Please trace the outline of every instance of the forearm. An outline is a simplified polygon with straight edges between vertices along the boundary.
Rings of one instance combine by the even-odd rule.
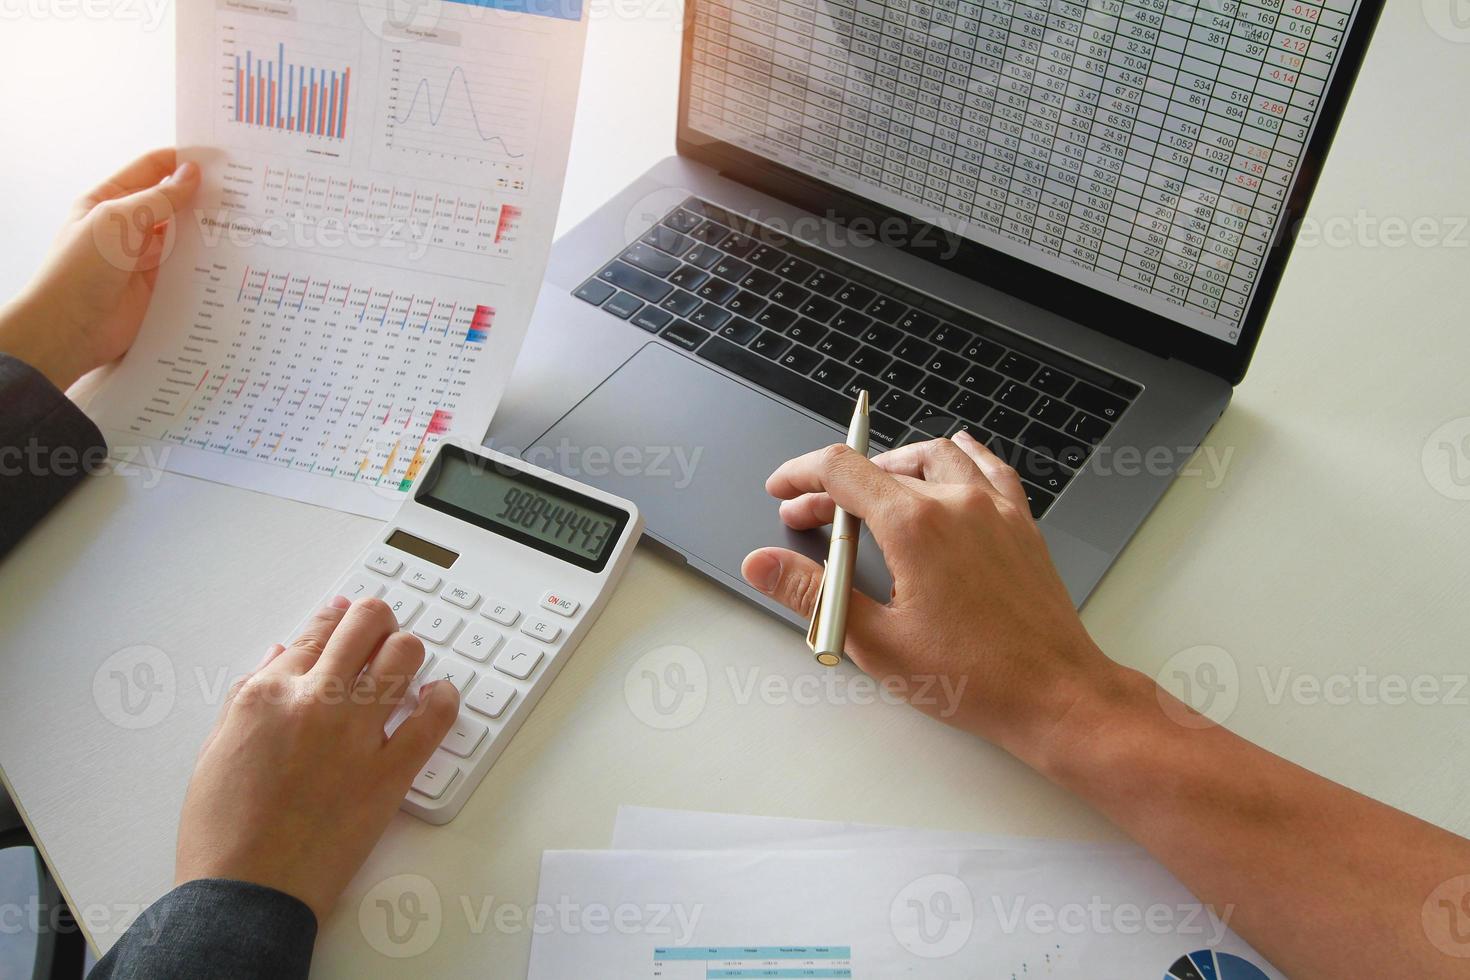
[[[1188,709],[1174,701],[1166,714],[1153,680],[1120,668],[1115,687],[1095,702],[1078,702],[1057,734],[1029,762],[1108,816],[1223,916],[1228,914],[1228,924],[1291,976],[1443,976],[1467,965],[1432,943],[1420,918],[1426,899],[1447,879],[1470,873],[1470,842],[1345,788],[1286,761],[1215,725],[1191,726],[1174,721]]]
[[[946,677],[960,694],[942,709],[930,698],[913,698],[914,705],[959,728],[996,743],[1101,811],[1149,850],[1261,952],[1294,977],[1426,977],[1468,973],[1470,896],[1446,895],[1458,881],[1470,881],[1470,843],[1326,781],[1193,716],[1149,679],[1108,659],[1087,636],[1026,503],[1026,491],[1015,471],[962,431],[952,438],[910,444],[871,459],[832,447],[786,463],[766,481],[787,526],[801,531],[828,524],[836,506],[863,516],[893,576],[892,600],[883,605],[855,592],[849,618],[847,655],[870,676]],[[788,549],[767,548],[748,555],[742,570],[752,585],[805,618],[810,616],[821,566]]]

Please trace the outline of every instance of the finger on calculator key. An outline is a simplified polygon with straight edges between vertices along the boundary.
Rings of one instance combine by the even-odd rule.
[[[356,682],[355,693],[361,696],[361,703],[371,703],[375,709],[368,714],[374,725],[381,727],[401,704],[412,703],[411,682],[425,660],[425,649],[422,641],[409,633],[395,632],[386,638],[376,654]]]
[[[262,665],[262,670],[268,667],[293,674],[301,674],[311,669],[317,662],[349,607],[349,601],[339,595],[315,612],[281,653],[272,658],[270,663]]]
[[[460,700],[459,692],[451,682],[440,680],[423,686],[418,692],[418,704],[405,720],[399,725],[389,739],[385,750],[389,755],[394,772],[402,779],[404,794],[418,772],[447,735],[458,717]]]
[[[333,677],[345,686],[350,687],[387,637],[397,631],[397,624],[386,603],[377,599],[365,599],[353,603],[334,632],[313,669],[314,673]]]

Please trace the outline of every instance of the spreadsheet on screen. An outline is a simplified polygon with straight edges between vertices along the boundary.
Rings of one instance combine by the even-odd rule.
[[[1357,0],[983,0],[699,0],[696,9],[686,117],[689,127],[1226,341],[1236,341],[1358,6]]]

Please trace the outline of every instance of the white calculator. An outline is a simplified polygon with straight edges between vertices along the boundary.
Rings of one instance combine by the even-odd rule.
[[[382,597],[394,611],[399,626],[422,639],[427,654],[416,683],[447,679],[461,691],[461,711],[455,726],[415,779],[402,808],[433,824],[451,821],[503,751],[595,621],[623,573],[644,525],[635,504],[501,453],[444,442],[378,540],[365,551],[326,597]],[[408,711],[402,707],[387,724],[390,732]]]

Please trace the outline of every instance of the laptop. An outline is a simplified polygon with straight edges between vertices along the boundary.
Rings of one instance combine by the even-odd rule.
[[[690,0],[684,35],[675,155],[659,163],[558,241],[514,381],[484,442],[639,503],[651,538],[676,558],[795,624],[796,616],[743,583],[739,564],[752,548],[781,544],[822,560],[826,535],[786,529],[762,483],[780,462],[842,439],[859,388],[871,394],[873,453],[966,429],[1015,466],[1071,598],[1080,606],[1221,415],[1246,371],[1383,0]],[[860,552],[858,587],[885,601],[892,583],[872,542]]]

